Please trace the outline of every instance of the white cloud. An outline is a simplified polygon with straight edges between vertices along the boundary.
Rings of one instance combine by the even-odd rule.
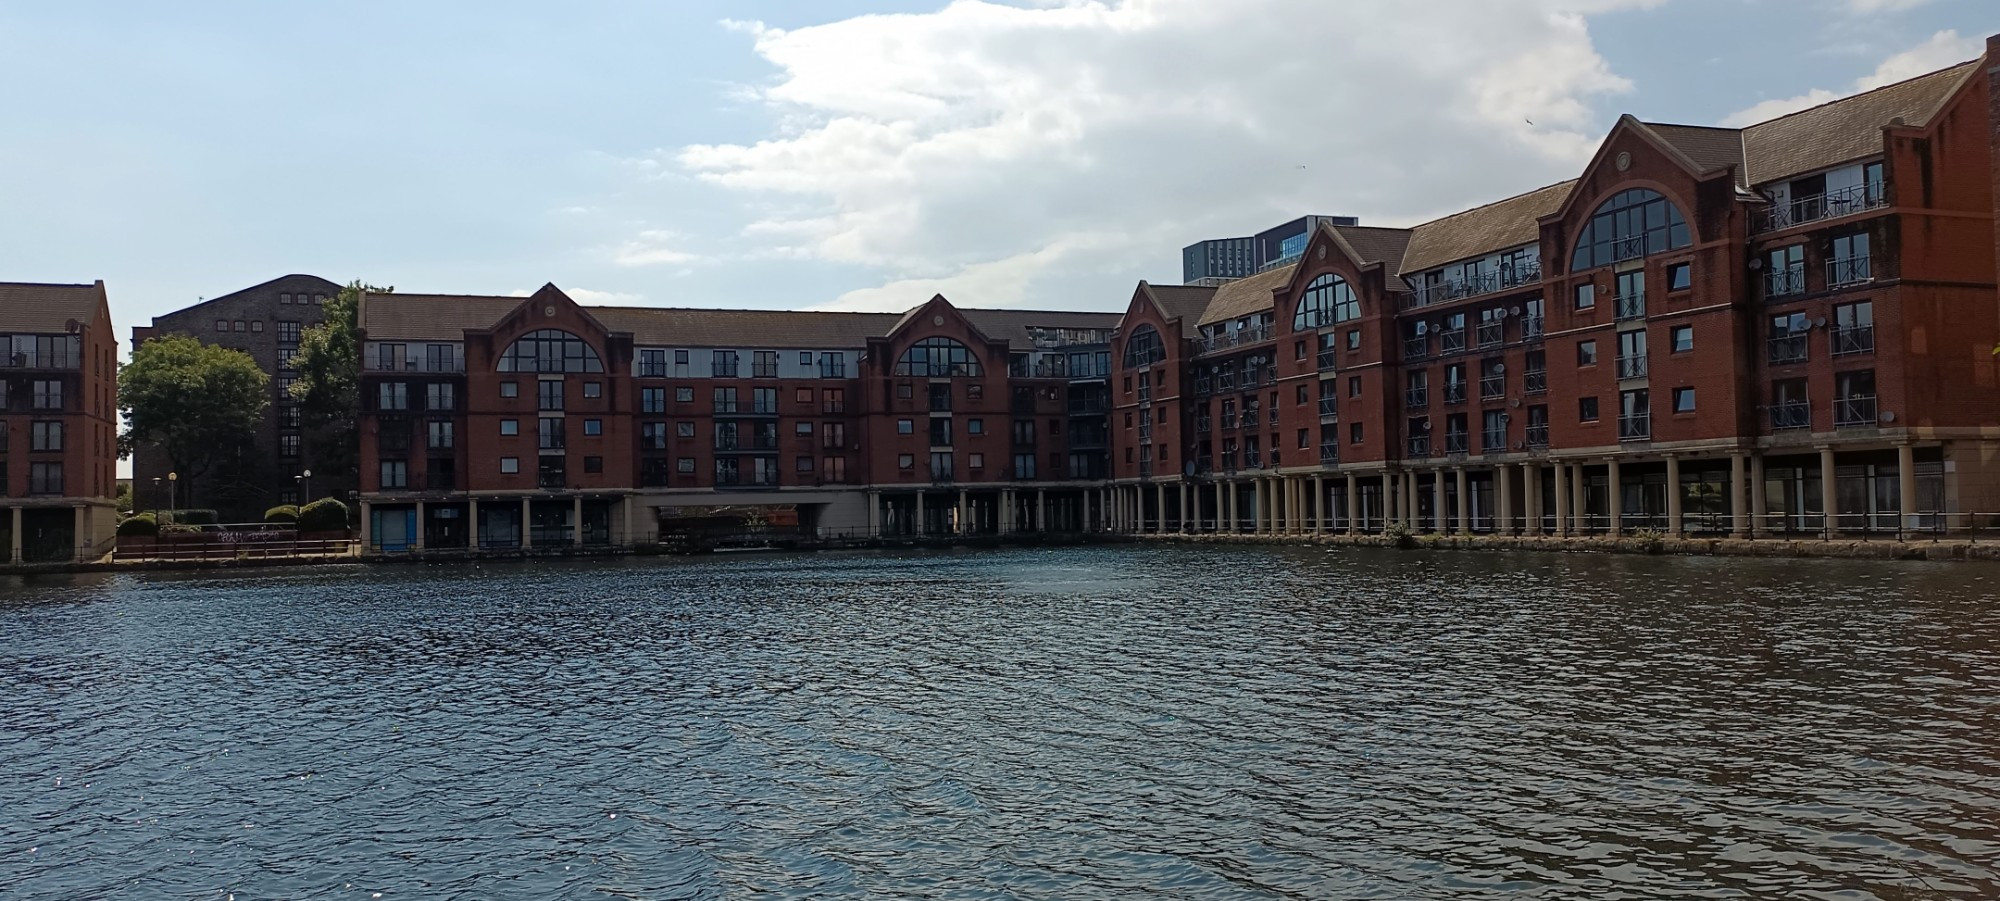
[[[1105,305],[1104,297],[1053,296],[1053,287],[1165,258],[1193,240],[1252,232],[1306,212],[1358,215],[1377,224],[1407,224],[1416,210],[1456,209],[1572,176],[1608,128],[1593,104],[1631,89],[1593,48],[1585,15],[1659,0],[1442,0],[1421,4],[1342,4],[1337,12],[1322,0],[1055,0],[1026,6],[958,0],[933,13],[865,16],[792,31],[731,22],[780,73],[758,93],[782,124],[754,143],[695,145],[662,154],[661,160],[766,210],[744,233],[763,253],[872,267],[887,274],[885,287],[845,294],[835,306],[902,309],[940,290],[965,304]],[[679,251],[673,240],[641,240],[617,255],[621,263]]]
[[[612,251],[612,260],[620,266],[633,267],[660,265],[683,265],[703,261],[703,257],[699,254],[681,249],[676,246],[685,237],[675,231],[652,229],[640,232],[635,238],[620,245]]]
[[[1903,12],[1927,4],[1931,0],[1849,0],[1848,5],[1850,12],[1857,15]]]
[[[1854,80],[1849,90],[1842,92],[1816,88],[1798,96],[1766,100],[1732,114],[1722,121],[1724,126],[1741,127],[1819,105],[1839,98],[1919,76],[1978,56],[1983,50],[1983,43],[1977,38],[1961,37],[1954,29],[1937,32],[1920,44],[1890,56],[1882,61],[1875,70]],[[1896,0],[1870,0],[1879,3],[1892,3]]]

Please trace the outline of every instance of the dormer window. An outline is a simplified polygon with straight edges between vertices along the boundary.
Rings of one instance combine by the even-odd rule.
[[[1648,189],[1630,189],[1617,194],[1600,206],[1579,234],[1572,260],[1572,271],[1581,271],[1691,246],[1691,232],[1680,210],[1663,195]]]

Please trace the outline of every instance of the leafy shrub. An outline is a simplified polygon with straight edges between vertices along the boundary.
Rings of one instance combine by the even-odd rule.
[[[1642,529],[1632,534],[1641,550],[1648,554],[1660,554],[1664,552],[1667,535],[1662,531],[1651,529]]]
[[[159,527],[160,535],[198,534],[202,531],[199,526],[186,524],[170,523]]]
[[[1404,524],[1399,522],[1390,524],[1383,529],[1382,534],[1395,547],[1403,549],[1410,549],[1416,546],[1415,534]]]
[[[323,498],[305,505],[298,510],[297,524],[300,531],[316,532],[343,531],[347,529],[349,520],[348,507],[336,498]]]
[[[141,513],[120,520],[115,531],[118,536],[135,537],[153,537],[159,534],[160,526],[156,516],[152,513]]]
[[[294,524],[298,521],[300,513],[299,507],[295,505],[280,505],[268,509],[263,516],[263,523]]]
[[[214,509],[194,508],[196,509],[181,509],[168,512],[166,521],[176,524],[185,525],[212,525],[220,522],[218,511]]]

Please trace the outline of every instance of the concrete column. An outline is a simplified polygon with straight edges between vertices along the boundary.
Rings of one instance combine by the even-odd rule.
[[[627,546],[635,545],[637,541],[634,532],[634,509],[637,505],[636,498],[628,496],[621,501],[622,543]]]
[[[1010,489],[1002,489],[999,495],[999,508],[996,515],[996,525],[1001,534],[1010,534],[1013,530],[1014,504],[1014,492]]]
[[[1524,534],[1534,536],[1542,535],[1542,465],[1536,464],[1522,464],[1523,490]]]
[[[867,491],[865,494],[867,506],[867,524],[868,536],[872,538],[881,536],[882,531],[882,520],[881,497],[880,493],[875,491]]]
[[[1265,487],[1262,478],[1251,480],[1252,514],[1251,531],[1253,534],[1262,533],[1263,519],[1267,506],[1265,499]]]
[[[1897,446],[1898,462],[1900,513],[1901,529],[1905,538],[1913,537],[1919,528],[1915,473],[1914,446],[1906,443]]]
[[[1158,534],[1165,534],[1167,530],[1166,492],[1164,483],[1155,483],[1155,504],[1156,514],[1154,532]]]
[[[1193,484],[1185,481],[1180,484],[1178,495],[1179,505],[1180,532],[1184,535],[1192,534],[1194,530],[1194,523],[1198,518],[1198,512],[1191,509],[1199,506],[1198,492]]]
[[[1667,511],[1668,521],[1667,530],[1669,535],[1680,538],[1684,533],[1683,492],[1681,488],[1681,470],[1680,461],[1677,455],[1667,455]]]
[[[1821,447],[1820,451],[1821,499],[1823,514],[1822,531],[1824,536],[1830,539],[1839,531],[1837,481],[1837,470],[1834,450],[1830,447]]]
[[[418,551],[426,550],[425,537],[427,520],[426,515],[426,506],[424,501],[418,500],[416,504],[416,528],[415,533],[412,537],[413,541],[413,548]]]
[[[1347,534],[1358,534],[1360,530],[1359,515],[1360,510],[1358,492],[1358,479],[1356,475],[1349,472],[1346,476],[1346,494],[1345,501],[1347,516]]]
[[[1045,489],[1036,489],[1036,532],[1048,532],[1046,494]]]
[[[520,545],[522,549],[532,548],[531,525],[531,498],[523,498],[521,502],[520,537]],[[364,527],[367,522],[364,515]]]
[[[1445,470],[1439,469],[1433,471],[1433,498],[1434,502],[1433,519],[1434,531],[1439,534],[1449,533],[1450,525],[1449,510],[1446,491]]]
[[[1516,535],[1512,497],[1512,466],[1504,464],[1493,469],[1493,477],[1495,481],[1496,511],[1496,535]]]
[[[1327,531],[1330,500],[1324,481],[1324,474],[1314,474],[1313,479],[1315,522],[1314,533],[1323,536]]]
[[[373,534],[371,510],[372,503],[366,500],[359,502],[360,542],[365,553],[367,548],[371,547]],[[20,535],[19,512],[17,507],[16,514],[16,527],[14,533],[17,543]],[[15,559],[19,560],[20,556],[17,546]]]
[[[1731,455],[1731,475],[1730,488],[1731,512],[1731,534],[1735,537],[1744,537],[1748,534],[1747,501],[1745,488],[1746,476],[1746,458],[1744,453],[1738,452]]]
[[[468,521],[467,531],[468,550],[478,550],[481,546],[480,525],[478,499],[469,496],[468,501]],[[631,520],[628,509],[627,521],[629,534]],[[629,542],[636,543],[636,539],[627,538]]]
[[[1570,489],[1567,476],[1568,470],[1567,464],[1558,461],[1554,466],[1554,534],[1558,537],[1566,537],[1569,533],[1569,518],[1571,507],[1569,499]]]
[[[83,545],[88,542],[89,534],[87,530],[86,509],[85,505],[74,505],[72,509],[72,546],[69,552],[71,563],[81,559]]]
[[[572,546],[577,547],[582,547],[584,543],[583,514],[582,515],[583,501],[580,495],[573,498],[571,522],[572,532]]]
[[[1418,475],[1415,471],[1405,471],[1400,475],[1403,486],[1403,509],[1401,518],[1405,525],[1413,531],[1420,531],[1423,525],[1420,514],[1419,491],[1420,489]]]
[[[16,506],[11,509],[10,545],[6,562],[15,563],[23,562],[23,508]]]
[[[1621,464],[1619,458],[1613,457],[1607,461],[1608,485],[1608,495],[1607,508],[1610,533],[1614,535],[1622,534],[1622,497]]]
[[[1466,469],[1459,466],[1456,470],[1456,488],[1458,496],[1457,510],[1458,516],[1458,529],[1461,534],[1469,535],[1471,531],[1471,510],[1469,488],[1469,477]]]
[[[1765,462],[1762,454],[1753,454],[1750,459],[1750,522],[1753,537],[1765,537],[1769,531],[1765,476]]]
[[[971,534],[968,526],[970,510],[969,494],[966,489],[961,488],[958,496],[956,531],[959,535]]]
[[[1382,508],[1383,522],[1385,526],[1395,521],[1395,510],[1397,502],[1397,493],[1393,474],[1385,470],[1381,477],[1382,489]]]

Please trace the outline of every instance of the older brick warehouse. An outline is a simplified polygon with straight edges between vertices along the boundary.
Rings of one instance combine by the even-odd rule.
[[[116,338],[103,282],[91,284],[0,283],[0,534],[0,563],[64,562],[93,559],[110,550],[116,523]]]
[[[318,276],[291,274],[153,318],[150,325],[133,328],[133,348],[159,335],[178,334],[248,354],[269,377],[270,406],[239,457],[224,463],[192,485],[180,485],[179,501],[218,509],[227,522],[258,521],[270,506],[301,502],[301,494],[309,487],[314,495],[346,498],[356,485],[352,471],[341,472],[322,462],[327,456],[301,428],[298,408],[286,391],[296,375],[290,364],[302,331],[322,323],[322,306],[337,294],[341,286]],[[166,480],[172,467],[158,447],[143,444],[132,454],[135,501],[141,509],[164,508],[169,502]],[[304,473],[312,472],[308,487]]]
[[[1991,526],[2000,510],[2000,291],[1996,286],[2000,121],[1988,59],[2000,59],[2000,39],[1988,57],[1738,130],[1619,119],[1579,176],[1406,229],[1320,221],[1302,251],[1247,277],[1204,286],[1137,285],[1122,314],[964,309],[938,297],[898,315],[581,307],[550,285],[531,298],[390,295],[366,297],[361,493],[369,544],[378,551],[649,542],[679,514],[719,506],[796,510],[801,529],[816,535],[942,536],[1044,531],[1435,532],[1567,535],[1603,533],[1909,535]]]

